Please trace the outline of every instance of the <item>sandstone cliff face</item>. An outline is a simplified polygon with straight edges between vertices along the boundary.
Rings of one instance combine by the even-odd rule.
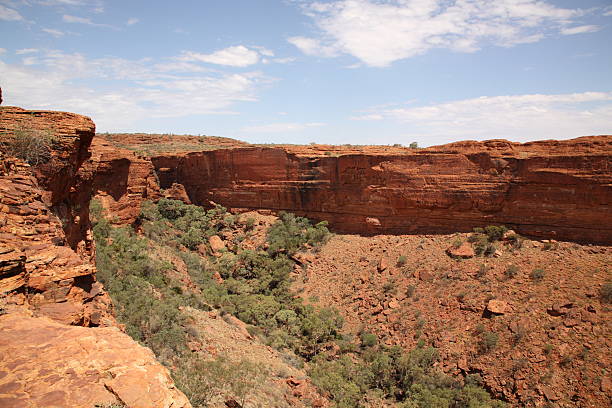
[[[140,157],[130,150],[118,148],[99,138],[94,138],[91,148],[92,156],[84,165],[79,174],[83,184],[82,190],[86,192],[87,196],[101,201],[108,214],[112,214],[113,221],[119,224],[129,224],[134,222],[140,213],[140,206],[143,201],[160,199],[161,195],[155,171],[150,161]]]
[[[14,137],[17,132],[41,132],[51,137],[53,141],[52,158],[47,162],[40,165],[33,169],[36,179],[42,190],[42,200],[62,221],[68,242],[72,248],[85,245],[86,232],[89,226],[87,205],[82,205],[84,197],[80,197],[79,180],[77,173],[82,163],[90,157],[89,147],[95,133],[95,125],[88,117],[64,112],[26,110],[18,107],[0,107],[0,141],[5,141]]]
[[[111,180],[101,177],[94,183],[92,169],[78,169],[89,157],[88,149],[95,130],[92,122],[87,118],[68,113],[29,111],[9,107],[0,109],[0,251],[0,406],[23,407],[48,406],[79,407],[108,402],[118,402],[130,407],[190,407],[189,403],[181,392],[175,389],[166,369],[156,362],[150,351],[138,345],[116,328],[111,302],[101,283],[97,282],[95,268],[89,261],[92,250],[88,236],[88,209],[92,188],[103,189],[102,185],[108,182],[107,191],[115,188]],[[43,132],[36,135],[52,138],[48,160],[33,167],[21,160],[7,155],[5,149],[9,142],[25,132]],[[73,326],[110,326],[103,329]]]
[[[562,141],[549,141],[521,144],[500,140],[458,143],[421,150],[393,149],[393,153],[385,154],[378,149],[364,148],[362,153],[327,150],[332,155],[326,155],[308,148],[286,146],[278,148],[249,147],[156,156],[151,159],[158,174],[162,188],[168,188],[174,183],[182,184],[194,204],[207,205],[211,201],[233,208],[284,210],[329,222],[333,229],[343,232],[365,234],[445,233],[470,230],[474,227],[495,224],[506,224],[521,233],[533,236],[608,244],[612,243],[612,222],[609,216],[612,199],[612,136],[601,136]]]

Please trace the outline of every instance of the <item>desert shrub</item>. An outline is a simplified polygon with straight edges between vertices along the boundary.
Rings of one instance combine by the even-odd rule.
[[[494,349],[497,345],[499,339],[499,335],[497,333],[489,331],[484,331],[481,336],[479,344],[481,352],[489,352]]]
[[[545,275],[545,271],[544,270],[540,268],[536,268],[531,272],[530,277],[533,281],[539,281],[543,280]]]
[[[600,298],[602,302],[608,303],[612,303],[612,282],[607,282],[601,287],[600,292]]]
[[[485,264],[481,264],[477,273],[476,276],[479,279],[483,279],[487,274],[490,269],[490,267]]]
[[[52,156],[52,147],[55,140],[50,131],[34,130],[25,130],[16,130],[12,138],[6,144],[6,154],[17,157],[34,166],[48,162]]]
[[[377,339],[376,335],[366,332],[364,332],[360,334],[360,338],[362,347],[372,347],[376,345],[378,340]]]
[[[487,235],[489,242],[494,242],[500,240],[507,231],[507,227],[503,226],[496,226],[490,225],[492,226],[486,226],[484,229],[486,235]]]
[[[414,295],[416,291],[416,287],[413,285],[408,285],[406,290],[406,294],[408,298],[412,298]]]
[[[324,244],[329,236],[329,232],[326,221],[320,222],[313,226],[307,218],[299,217],[289,213],[281,212],[277,221],[269,228],[267,239],[269,246],[268,252],[273,255],[283,252],[283,253],[292,254],[302,249],[307,245],[314,247]]]
[[[407,262],[407,257],[404,255],[402,255],[398,257],[397,262],[397,266],[400,266],[398,267],[404,266]]]
[[[518,273],[519,272],[519,268],[515,265],[509,265],[506,269],[504,273],[504,275],[507,279],[511,279],[515,277]]]

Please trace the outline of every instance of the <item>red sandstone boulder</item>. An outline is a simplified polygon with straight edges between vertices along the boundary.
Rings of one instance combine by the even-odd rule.
[[[472,246],[469,242],[464,242],[458,247],[452,246],[447,249],[446,252],[450,257],[455,258],[459,258],[466,259],[475,257],[475,252]]]

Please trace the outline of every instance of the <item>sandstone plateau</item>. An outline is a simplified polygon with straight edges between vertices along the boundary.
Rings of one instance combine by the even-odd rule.
[[[194,204],[208,206],[211,201],[232,208],[284,210],[319,220],[327,220],[334,231],[367,235],[388,234],[450,233],[492,224],[504,224],[523,234],[535,237],[607,244],[612,243],[612,220],[610,216],[612,197],[612,136],[583,137],[564,141],[544,141],[521,144],[502,140],[455,143],[423,149],[375,146],[246,146],[239,144],[208,145],[204,151],[188,151],[194,147],[181,142],[176,144],[153,134],[145,143],[140,135],[136,140],[127,135],[104,136],[118,145],[129,146],[134,150],[155,146],[149,156],[163,190],[180,183]]]

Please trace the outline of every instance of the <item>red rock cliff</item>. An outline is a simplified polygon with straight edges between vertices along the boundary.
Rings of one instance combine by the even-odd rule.
[[[598,136],[562,141],[546,141],[521,144],[500,140],[458,143],[418,150],[391,148],[386,152],[380,147],[348,151],[328,146],[321,150],[311,147],[284,146],[275,148],[247,147],[198,152],[159,155],[152,158],[163,189],[175,183],[183,184],[193,203],[205,205],[212,201],[228,207],[258,209],[286,210],[329,222],[336,231],[365,234],[392,233],[445,233],[470,230],[474,227],[492,224],[504,224],[532,236],[608,244],[612,243],[612,220],[609,215],[612,201],[612,136]]]

